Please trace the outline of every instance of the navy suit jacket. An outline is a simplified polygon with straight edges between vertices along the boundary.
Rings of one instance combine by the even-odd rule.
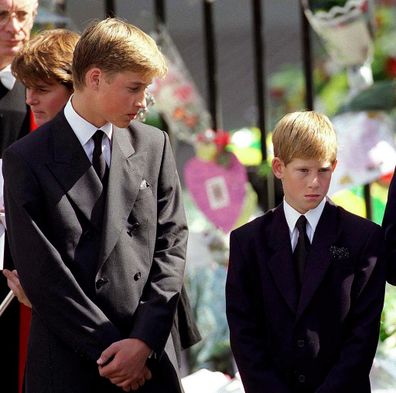
[[[14,142],[30,132],[30,121],[29,114],[25,100],[25,87],[18,81],[16,81],[13,89],[9,91],[0,82],[0,156],[1,158],[5,149]]]
[[[271,392],[282,393],[331,393],[370,392],[369,373],[377,346],[381,311],[383,304],[385,281],[385,271],[383,258],[379,258],[383,248],[382,230],[378,225],[354,215],[327,201],[317,227],[306,263],[302,287],[299,292],[293,261],[290,236],[282,204],[264,215],[232,232],[230,242],[230,262],[226,287],[227,314],[230,330],[231,346],[247,393]]]
[[[392,179],[391,183],[389,187],[386,207],[382,224],[385,233],[386,251],[388,265],[387,274],[387,280],[391,285],[396,285],[396,176],[394,175]]]
[[[153,379],[144,385],[141,392],[181,392],[174,346],[170,333],[183,281],[187,230],[178,176],[168,137],[162,131],[135,121],[126,129],[113,128],[112,153],[106,203],[103,199],[102,185],[76,136],[62,114],[8,148],[4,154],[5,202],[11,251],[23,286],[33,306],[26,377],[26,393],[96,393],[122,391],[98,375],[96,361],[103,350],[110,344],[123,338],[132,337],[145,341],[156,353],[149,366],[153,372]]]
[[[30,129],[30,120],[25,101],[25,87],[18,81],[16,81],[13,89],[9,91],[0,82],[0,159],[5,149],[18,139],[29,133]],[[7,361],[0,369],[0,377],[2,389],[8,393],[18,393],[18,354],[19,332],[19,317],[20,307],[17,301],[14,300],[9,306],[1,318],[0,327],[0,337],[7,337],[3,341],[1,348],[2,354]],[[4,276],[0,273],[0,301],[2,301],[9,292],[7,281]],[[4,257],[4,267],[13,270],[14,266],[9,252],[7,239]]]

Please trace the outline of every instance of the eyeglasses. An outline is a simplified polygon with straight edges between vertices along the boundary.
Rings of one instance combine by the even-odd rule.
[[[15,18],[21,26],[23,26],[27,24],[27,23],[30,19],[31,13],[25,10],[18,10],[11,12],[7,10],[0,10],[0,28],[4,27],[12,18]]]

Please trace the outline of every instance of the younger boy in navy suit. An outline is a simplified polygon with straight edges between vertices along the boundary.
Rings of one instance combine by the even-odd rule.
[[[246,393],[370,393],[369,373],[377,346],[385,283],[385,265],[380,255],[383,249],[383,234],[379,226],[334,205],[326,196],[336,164],[337,145],[335,132],[331,123],[325,115],[314,112],[297,112],[288,114],[280,120],[273,133],[274,157],[272,167],[274,175],[283,182],[284,200],[279,206],[231,233],[230,244],[230,261],[226,288],[227,314],[230,330],[231,345]]]

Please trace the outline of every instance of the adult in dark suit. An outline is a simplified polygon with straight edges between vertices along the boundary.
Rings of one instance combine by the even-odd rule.
[[[27,110],[25,102],[25,90],[21,83],[16,81],[12,75],[10,67],[13,59],[17,52],[29,38],[34,18],[37,12],[37,0],[0,0],[0,132],[0,158],[5,148],[21,137],[29,132],[29,119],[27,115]]]
[[[181,392],[173,341],[170,334],[182,286],[187,231],[178,179],[170,145],[166,134],[152,127],[131,121],[145,104],[145,90],[154,76],[163,75],[166,69],[164,60],[153,40],[135,27],[114,18],[91,25],[83,34],[76,48],[73,63],[74,94],[63,112],[33,133],[10,147],[4,155],[5,200],[11,248],[22,284],[32,304],[32,318],[26,379],[26,392],[112,392],[137,390],[144,392]],[[96,135],[99,128],[103,131],[98,144]],[[26,239],[23,245],[17,243],[20,238]]]
[[[389,188],[387,201],[382,224],[385,233],[386,253],[388,263],[387,266],[387,280],[391,285],[396,285],[396,218],[396,176],[393,175]]]
[[[379,226],[333,205],[326,197],[332,173],[336,163],[336,145],[335,132],[326,116],[311,112],[297,112],[286,116],[278,123],[273,134],[274,151],[273,172],[282,182],[284,193],[283,204],[231,233],[230,262],[226,288],[227,312],[231,335],[231,346],[247,393],[269,392],[284,393],[370,393],[369,373],[378,341],[380,317],[383,304],[385,280],[384,259],[378,258],[383,248],[382,230]],[[299,230],[300,222],[305,222],[305,228]]]
[[[30,33],[37,10],[37,0],[0,0],[0,157],[1,159],[5,148],[30,131],[30,120],[25,101],[25,90],[21,83],[15,80],[11,73],[10,65],[17,52],[29,38]],[[16,302],[12,302],[0,319],[0,332],[3,342],[1,351],[3,356],[7,360],[1,368],[0,375],[2,382],[2,388],[9,393],[18,393],[18,358],[19,320],[20,306]],[[9,290],[5,278],[0,273],[0,302],[4,299]],[[0,256],[1,260],[0,267],[3,268],[3,257],[5,267],[12,268],[13,266],[6,242],[5,255]]]

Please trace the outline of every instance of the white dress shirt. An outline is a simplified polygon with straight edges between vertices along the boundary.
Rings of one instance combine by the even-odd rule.
[[[90,123],[79,115],[74,109],[72,103],[72,95],[64,108],[64,114],[68,122],[76,135],[89,159],[92,163],[94,144],[92,137],[98,129],[98,128]],[[107,123],[99,129],[106,133],[102,140],[102,154],[103,154],[108,167],[110,167],[111,159],[111,142],[113,127],[111,123]]]
[[[11,64],[0,70],[0,78],[1,82],[8,90],[12,90],[16,81],[15,77],[12,75],[11,68]]]
[[[285,198],[283,201],[284,212],[289,229],[289,231],[291,242],[292,249],[294,252],[298,239],[299,233],[296,227],[296,223],[301,214],[286,202]],[[315,231],[324,208],[326,201],[325,197],[316,208],[308,211],[303,215],[306,217],[307,221],[306,229],[308,238],[311,244],[313,239]]]

